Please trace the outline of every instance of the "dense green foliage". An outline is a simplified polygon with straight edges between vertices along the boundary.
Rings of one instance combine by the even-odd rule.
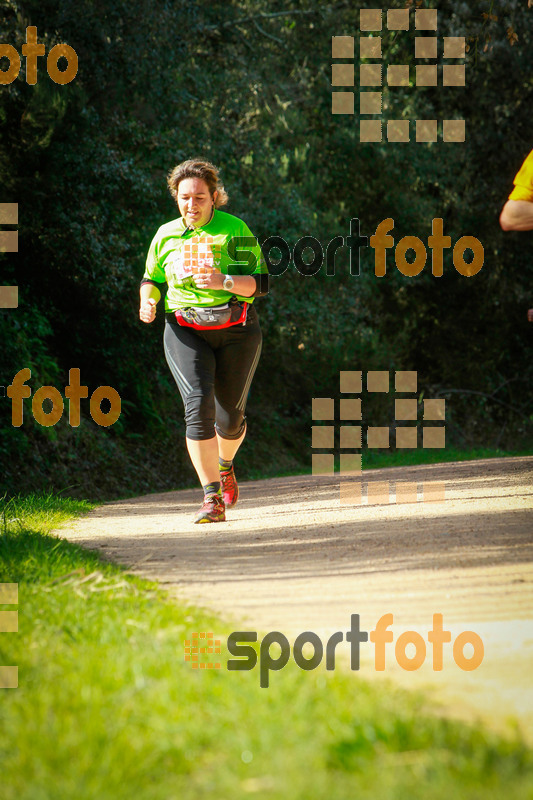
[[[102,561],[97,554],[50,534],[50,528],[87,508],[87,503],[53,497],[31,496],[0,507],[5,522],[0,537],[0,582],[19,582],[19,632],[1,634],[0,663],[19,665],[19,688],[3,691],[0,707],[0,766],[2,800],[100,800],[194,798],[209,796],[308,799],[446,800],[459,796],[462,800],[527,798],[533,790],[533,751],[511,726],[507,736],[439,716],[426,697],[400,689],[383,680],[378,683],[342,669],[303,671],[292,662],[274,674],[268,690],[259,687],[258,667],[248,672],[228,671],[226,642],[231,626],[193,607],[175,604],[155,584],[126,575],[119,567]],[[193,670],[184,660],[184,643],[194,631],[214,631],[222,650],[220,670]]]
[[[29,399],[22,428],[11,427],[9,400],[0,401],[0,459],[7,467],[6,490],[52,485],[96,497],[175,487],[194,480],[184,446],[181,402],[162,355],[162,319],[148,327],[138,322],[138,286],[148,245],[159,225],[177,215],[164,181],[169,168],[188,156],[205,155],[220,165],[231,200],[229,211],[243,217],[259,239],[280,234],[292,247],[303,235],[314,235],[325,245],[336,235],[348,236],[350,218],[360,218],[362,234],[371,236],[380,220],[393,217],[395,241],[410,233],[427,241],[433,217],[442,217],[453,244],[461,235],[475,235],[485,247],[485,265],[475,278],[459,276],[448,257],[443,278],[432,277],[429,264],[418,278],[402,277],[389,250],[387,276],[374,277],[373,251],[362,249],[361,276],[349,275],[347,247],[338,252],[335,275],[303,276],[293,268],[272,280],[271,297],[258,302],[266,344],[247,408],[252,431],[240,472],[303,468],[310,463],[310,398],[337,394],[339,369],[416,369],[421,393],[449,398],[448,435],[457,447],[530,447],[533,370],[526,310],[532,304],[531,234],[503,234],[497,219],[520,163],[532,146],[530,124],[533,90],[530,68],[533,10],[524,2],[439,2],[439,35],[467,35],[467,89],[402,87],[385,91],[386,117],[466,118],[466,143],[359,143],[359,117],[331,114],[331,35],[357,34],[360,3],[245,0],[206,2],[167,0],[1,0],[0,40],[21,50],[27,25],[35,25],[46,49],[65,41],[79,54],[79,75],[63,87],[51,81],[41,57],[37,85],[26,84],[24,64],[16,82],[0,88],[0,202],[20,203],[20,253],[0,256],[3,283],[20,285],[20,308],[0,312],[0,382],[6,386],[21,367],[32,368],[31,389],[48,383],[63,391],[70,367],[78,367],[90,394],[98,385],[113,385],[122,397],[123,415],[111,429],[98,428],[89,417],[87,400],[79,429],[69,427],[67,412],[55,427],[44,428],[33,421]],[[384,63],[415,64],[412,37],[383,32]],[[374,398],[372,423],[391,423],[393,402]]]

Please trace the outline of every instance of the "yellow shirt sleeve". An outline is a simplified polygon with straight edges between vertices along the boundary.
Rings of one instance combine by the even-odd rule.
[[[533,149],[526,158],[516,176],[514,180],[514,188],[508,198],[512,200],[523,200],[533,202]]]

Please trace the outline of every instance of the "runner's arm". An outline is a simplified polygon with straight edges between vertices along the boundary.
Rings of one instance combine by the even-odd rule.
[[[250,275],[237,275],[233,276],[234,286],[231,291],[236,295],[244,297],[250,297],[255,294],[256,288],[256,282],[254,277]]]
[[[148,282],[143,282],[140,287],[140,294],[141,304],[149,299],[155,299],[156,303],[161,299],[161,293],[158,287],[152,283]]]
[[[211,270],[199,271],[193,278],[197,287],[218,290],[223,290],[223,283],[225,279],[231,277],[234,284],[229,293],[243,297],[249,297],[256,296],[257,283],[254,275],[227,275],[217,270]]]
[[[156,305],[161,298],[161,293],[158,287],[148,281],[141,284],[140,291],[140,301],[139,316],[142,322],[151,323],[155,318],[156,312]]]
[[[527,231],[533,229],[533,202],[522,200],[515,200],[509,199],[505,204],[500,215],[499,219],[501,227],[504,231]]]

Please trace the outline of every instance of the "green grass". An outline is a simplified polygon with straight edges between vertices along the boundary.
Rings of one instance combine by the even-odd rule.
[[[443,449],[425,449],[373,450],[365,449],[362,460],[363,470],[380,469],[390,467],[411,466],[435,463],[445,463],[481,459],[526,456],[533,455],[533,448],[511,451],[492,448],[478,448],[467,450],[454,447],[447,447]],[[296,467],[277,469],[273,471],[248,470],[249,479],[257,480],[275,477],[284,477],[312,473],[312,468],[309,456],[307,460]],[[338,469],[339,455],[336,455],[336,469]]]
[[[507,451],[491,448],[479,448],[468,450],[464,450],[454,447],[447,447],[443,449],[433,449],[397,450],[390,453],[376,450],[366,450],[363,459],[363,469],[370,469],[438,463],[475,460],[480,459],[498,458],[533,455],[533,449],[518,451]]]
[[[533,797],[533,753],[516,735],[506,738],[478,727],[438,717],[421,695],[408,693],[385,683],[369,684],[353,673],[302,672],[294,665],[272,675],[269,689],[260,689],[258,668],[248,672],[195,671],[184,660],[183,642],[195,631],[211,630],[224,641],[233,628],[199,610],[172,602],[155,584],[129,577],[117,566],[102,562],[96,555],[48,533],[51,527],[89,508],[88,504],[58,497],[35,497],[10,501],[0,537],[0,582],[19,582],[19,632],[0,635],[0,664],[19,665],[19,689],[0,690],[0,795],[3,800],[185,800],[209,797],[331,800],[359,798],[366,800],[425,800],[521,798]],[[222,664],[228,658],[223,645]]]

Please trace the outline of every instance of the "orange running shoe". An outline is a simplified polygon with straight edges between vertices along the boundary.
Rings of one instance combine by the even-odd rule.
[[[225,505],[223,499],[218,495],[214,494],[205,496],[203,504],[196,516],[193,523],[203,523],[220,522],[225,521]]]
[[[220,474],[224,503],[227,509],[228,508],[235,506],[238,500],[239,494],[239,490],[233,467],[227,471],[221,471]]]

